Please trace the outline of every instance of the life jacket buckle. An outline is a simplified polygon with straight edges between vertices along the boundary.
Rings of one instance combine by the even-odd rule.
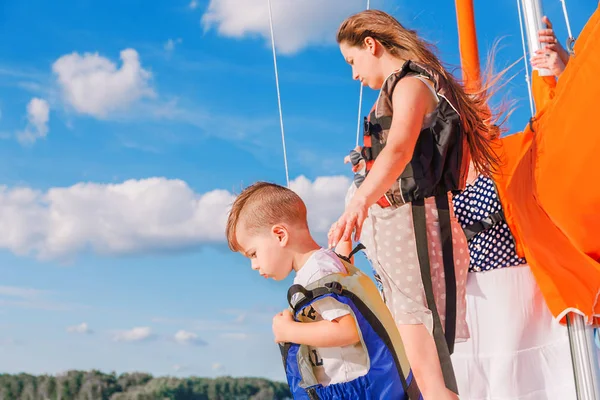
[[[370,136],[371,134],[371,124],[368,118],[366,117],[364,117],[364,136]]]
[[[341,295],[343,291],[343,287],[341,283],[336,281],[332,282],[330,282],[325,284],[326,287],[332,292],[338,295]]]
[[[351,150],[349,154],[349,157],[351,162],[353,166],[357,166],[361,161],[364,161],[364,159],[361,153],[355,150]]]

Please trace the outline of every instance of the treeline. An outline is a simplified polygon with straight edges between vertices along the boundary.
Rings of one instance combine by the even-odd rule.
[[[192,377],[188,378],[158,377],[143,373],[107,374],[95,371],[71,371],[57,376],[47,375],[35,376],[27,374],[10,375],[0,373],[0,400],[164,400],[168,399],[177,400],[275,400],[292,399],[287,384],[258,378],[238,378],[224,377],[215,379]]]

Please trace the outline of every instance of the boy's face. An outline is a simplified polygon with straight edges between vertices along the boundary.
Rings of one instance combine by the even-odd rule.
[[[284,226],[278,225],[274,226],[259,233],[252,234],[241,225],[236,231],[236,239],[240,247],[240,252],[251,260],[251,266],[253,270],[257,270],[264,278],[271,278],[278,281],[286,278],[292,270],[292,258],[286,248],[289,238],[288,231]]]

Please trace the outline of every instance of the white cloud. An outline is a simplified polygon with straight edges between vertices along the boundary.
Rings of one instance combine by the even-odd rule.
[[[290,187],[303,199],[307,206],[309,223],[311,230],[315,233],[323,233],[328,231],[331,225],[336,219],[340,217],[344,209],[344,199],[351,180],[344,176],[317,177],[313,182],[303,176],[301,176],[290,182]]]
[[[366,5],[365,0],[306,0],[300,1],[278,0],[272,0],[272,13],[276,47],[282,53],[289,54],[294,53],[310,45],[335,44],[335,33],[342,21],[348,16],[364,9]],[[211,0],[202,20],[205,29],[215,28],[219,34],[227,37],[238,38],[259,36],[265,39],[270,47],[270,33],[268,4],[265,0],[260,2],[232,0]]]
[[[5,339],[0,339],[0,348],[5,347],[3,346],[10,347],[20,345],[22,344],[22,342],[16,339],[12,338],[3,338]]]
[[[177,44],[181,44],[182,43],[182,39],[180,38],[176,39],[167,39],[169,40],[165,43],[164,48],[167,52],[172,52]]]
[[[119,52],[123,65],[119,68],[109,59],[101,56],[97,53],[86,53],[82,55],[75,52],[61,57],[53,63],[52,68],[57,77],[65,101],[80,113],[94,116],[100,118],[104,118],[110,113],[122,110],[144,97],[154,97],[155,93],[150,84],[151,76],[150,72],[142,68],[137,51],[133,49],[126,49]]]
[[[40,132],[45,136],[47,129],[46,125],[49,119],[49,106],[47,101],[42,99],[37,98],[33,98],[29,103],[27,107],[28,117],[30,123]]]
[[[141,180],[130,180],[117,184],[79,183],[70,187],[52,188],[45,192],[26,188],[10,188],[0,185],[0,226],[4,227],[0,232],[0,248],[8,249],[19,255],[34,255],[43,259],[68,258],[77,253],[90,250],[99,254],[112,255],[182,250],[209,243],[223,243],[228,209],[236,196],[226,190],[215,190],[204,193],[195,193],[184,181],[161,178],[149,178]],[[301,176],[291,182],[291,186],[306,202],[309,214],[309,224],[316,235],[325,233],[333,221],[341,215],[345,193],[351,179],[342,176],[317,178],[314,182]]]
[[[234,195],[222,190],[216,190],[203,194],[195,194],[184,181],[159,178],[150,178],[142,180],[131,180],[118,184],[81,183],[67,188],[53,188],[45,192],[24,188],[9,189],[0,185],[0,226],[4,227],[0,232],[0,248],[7,248],[18,254],[34,253],[43,258],[60,258],[89,249],[101,254],[120,254],[188,248],[205,242],[222,242],[228,206],[234,199]]]
[[[191,9],[195,9],[198,7],[198,3],[197,0],[192,0],[189,4],[189,8]]]
[[[49,111],[49,105],[46,100],[38,98],[34,98],[27,104],[27,118],[28,122],[25,130],[17,133],[17,138],[21,143],[26,144],[34,143],[37,139],[45,137],[48,133]]]
[[[137,342],[146,340],[150,339],[153,335],[152,334],[151,328],[147,327],[137,327],[126,331],[121,331],[114,334],[113,340],[121,342]]]
[[[21,287],[5,286],[0,286],[0,296],[21,298],[26,299],[31,299],[38,298],[47,293],[41,290],[30,288]]]
[[[241,314],[237,316],[235,320],[236,323],[244,323],[247,319],[248,315],[246,314]]]
[[[225,333],[221,335],[222,338],[236,340],[246,340],[248,337],[249,336],[245,333]]]
[[[212,368],[215,371],[222,371],[224,368],[224,366],[220,363],[213,363]]]
[[[205,345],[206,343],[198,337],[199,336],[195,333],[183,330],[179,330],[174,336],[175,341],[180,344],[187,345]]]
[[[207,331],[231,331],[238,330],[241,324],[236,320],[230,321],[232,320],[223,321],[225,320],[211,320],[191,319],[175,318],[177,319],[169,318],[158,317],[152,318],[152,322],[155,323],[170,325],[183,325],[193,330],[206,332]],[[269,322],[272,318],[272,315],[270,315]]]
[[[70,311],[76,309],[88,308],[86,306],[75,304],[64,303],[53,299],[53,292],[26,287],[4,286],[0,286],[0,307],[5,308],[10,308],[33,309],[51,311]]]
[[[86,334],[90,334],[94,332],[89,328],[89,327],[87,323],[83,322],[83,323],[74,326],[70,326],[66,329],[68,333]]]

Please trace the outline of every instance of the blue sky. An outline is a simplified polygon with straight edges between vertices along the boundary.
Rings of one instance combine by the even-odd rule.
[[[136,370],[172,375],[284,377],[278,351],[271,334],[271,316],[285,307],[285,292],[290,282],[268,282],[252,271],[245,259],[226,250],[223,231],[227,205],[241,188],[259,179],[285,184],[285,178],[266,0],[174,0],[167,2],[66,0],[61,2],[3,0],[0,4],[0,307],[0,372],[55,373],[69,369]],[[323,244],[323,233],[340,213],[351,173],[342,158],[354,146],[359,89],[334,42],[334,31],[344,17],[365,7],[367,2],[352,0],[304,1],[272,0],[290,178],[308,204],[311,226]],[[438,0],[421,3],[398,0],[371,0],[371,7],[386,10],[437,46],[443,61],[456,67],[459,63],[454,2]],[[482,58],[496,38],[504,38],[495,64],[499,70],[522,56],[516,2],[476,2],[477,27]],[[517,101],[518,108],[510,120],[511,132],[523,127],[529,116],[522,62],[503,94]],[[596,0],[567,3],[572,29],[576,35],[597,6]],[[567,34],[559,0],[543,2],[563,44]],[[373,103],[376,93],[367,89],[364,94],[364,111]],[[358,264],[368,270],[363,258]]]

